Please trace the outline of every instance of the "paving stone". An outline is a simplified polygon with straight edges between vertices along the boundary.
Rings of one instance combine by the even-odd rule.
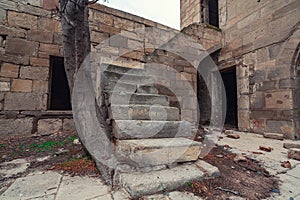
[[[193,193],[184,192],[174,191],[176,192],[171,192],[169,195],[170,200],[202,200],[202,198],[194,195]]]
[[[112,193],[113,197],[114,200],[130,200],[130,196],[124,189],[120,189],[120,190],[115,191]]]
[[[61,177],[61,175],[57,174],[59,173],[47,171],[49,172],[40,172],[33,174],[27,176],[23,178],[18,178],[0,197],[0,199],[4,200],[19,199],[19,198],[26,199],[35,198],[56,193],[58,188]]]
[[[17,173],[22,173],[26,171],[30,165],[30,164],[27,160],[23,159],[16,159],[9,162],[4,162],[0,164],[0,172],[1,176],[6,178],[13,177],[13,176],[19,174]]]
[[[112,105],[110,108],[110,113],[109,111],[110,117],[111,119],[120,120],[153,120],[158,121],[162,120],[167,121],[175,121],[179,120],[179,112],[178,108],[172,107],[160,106],[138,105]]]
[[[127,163],[134,166],[144,167],[149,166],[155,166],[174,163],[175,162],[184,162],[193,161],[197,160],[200,153],[200,149],[201,143],[196,142],[185,138],[163,138],[161,139],[150,139],[128,140],[118,140],[116,143],[116,147],[117,155],[123,160]]]
[[[69,199],[76,200],[89,199],[97,197],[97,198],[106,195],[110,192],[109,188],[103,184],[99,178],[83,177],[77,177],[79,176],[74,177],[64,176],[59,189],[56,196],[56,200],[62,200]]]
[[[147,173],[126,173],[120,174],[120,182],[123,187],[133,196],[141,196],[166,190],[172,190],[182,186],[188,182],[195,180],[199,180],[203,179],[205,175],[199,168],[194,165],[187,165],[187,164],[168,169],[159,171],[155,171]]]
[[[194,164],[198,167],[206,174],[210,177],[218,177],[220,176],[220,172],[218,168],[202,160],[199,160]]]
[[[191,131],[191,123],[184,121],[160,121],[138,120],[115,120],[113,123],[113,133],[116,138],[121,139],[126,139],[149,138],[170,138],[179,137],[192,138],[193,134]]]
[[[275,133],[265,133],[263,134],[265,138],[275,139],[279,140],[283,140],[284,139],[284,135],[283,134]]]
[[[156,195],[152,195],[143,197],[143,200],[169,200],[171,199],[167,196],[163,194],[154,194]]]
[[[287,149],[294,148],[299,148],[300,150],[300,143],[288,142],[287,142],[283,144],[283,147]]]
[[[31,199],[32,200],[55,200],[55,194],[51,194],[53,195],[46,195],[44,196]]]
[[[295,159],[295,160],[299,160],[300,162],[300,149],[295,148],[291,148],[290,150],[289,148],[288,154],[288,158]]]
[[[106,194],[108,195],[105,195],[93,198],[87,200],[114,200],[110,194]]]

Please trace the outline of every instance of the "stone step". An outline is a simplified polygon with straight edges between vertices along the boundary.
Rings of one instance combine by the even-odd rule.
[[[179,109],[174,107],[159,106],[153,105],[154,106],[144,105],[112,105],[109,109],[109,117],[110,119],[119,120],[145,120],[166,121],[178,121],[180,117],[179,113]]]
[[[104,80],[105,82],[112,81],[116,82],[117,81],[121,81],[126,83],[137,84],[135,85],[146,84],[150,84],[154,82],[152,77],[143,75],[135,74],[124,74],[115,72],[105,71],[103,73]]]
[[[130,74],[141,75],[145,75],[147,71],[144,69],[137,68],[133,68],[123,67],[115,65],[109,65],[108,67],[107,65],[106,71],[114,72],[122,74]]]
[[[132,166],[141,167],[150,167],[168,164],[195,161],[199,158],[201,143],[185,138],[161,138],[159,139],[149,139],[127,140],[116,140],[116,154],[119,159],[125,163]]]
[[[193,134],[191,131],[191,126],[190,122],[184,121],[159,121],[139,120],[113,120],[113,129],[112,131],[115,137],[122,140],[127,139],[131,139],[162,138],[171,138],[178,137],[189,138],[193,138]]]
[[[164,95],[150,94],[134,93],[118,92],[114,92],[109,96],[109,100],[112,106],[113,105],[128,105],[132,104],[145,105],[152,105],[169,106],[169,97]]]
[[[105,82],[104,89],[105,91],[118,92],[124,92],[139,93],[154,94],[158,94],[158,91],[156,87],[151,84],[144,85],[138,84],[134,84],[121,81],[110,81],[106,83]]]
[[[137,172],[129,173],[121,173],[119,176],[119,181],[121,186],[125,188],[130,195],[134,198],[141,197],[141,196],[153,194],[164,191],[169,191],[174,190],[183,186],[192,181],[205,179],[207,177],[203,171],[194,164],[183,164],[185,165],[180,165],[170,169],[166,169],[158,171],[154,171],[146,173]]]

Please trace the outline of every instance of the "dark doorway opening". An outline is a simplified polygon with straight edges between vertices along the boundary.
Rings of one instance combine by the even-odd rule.
[[[238,123],[237,104],[237,88],[236,71],[236,67],[234,67],[223,71],[221,71],[221,75],[224,85],[226,94],[227,95],[223,94],[223,99],[226,96],[227,106],[227,108],[225,120],[225,126],[234,127],[238,127]]]
[[[50,96],[50,104],[49,109],[52,110],[71,110],[70,92],[68,84],[67,78],[64,67],[64,59],[60,57],[54,57],[50,56],[51,75]]]
[[[218,0],[208,0],[208,4],[209,20],[209,24],[219,28],[219,13]]]

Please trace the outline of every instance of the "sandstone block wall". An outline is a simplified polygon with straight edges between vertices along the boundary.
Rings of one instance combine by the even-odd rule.
[[[60,131],[73,130],[72,113],[68,111],[49,111],[49,103],[51,75],[50,56],[62,57],[62,49],[61,26],[59,18],[55,10],[58,5],[58,0],[0,0],[0,121],[1,126],[0,135],[12,134],[49,133]],[[187,80],[196,91],[196,72],[190,69],[190,64],[186,62],[181,58],[167,53],[153,54],[155,46],[159,46],[169,41],[170,37],[163,37],[155,32],[146,34],[152,34],[146,42],[145,39],[145,32],[138,33],[131,30],[136,28],[143,30],[149,27],[154,27],[161,31],[170,32],[174,35],[176,31],[170,28],[143,18],[106,7],[106,6],[95,4],[90,6],[90,23],[92,50],[99,51],[98,46],[101,42],[114,35],[122,33],[123,34],[116,39],[107,40],[109,45],[106,49],[101,49],[103,56],[113,58],[123,52],[128,52],[117,59],[120,61],[132,67],[141,63],[145,63],[151,58],[176,68],[179,75],[170,75],[167,70],[161,73],[166,75],[158,80],[170,85],[180,81]],[[181,108],[182,116],[182,120],[188,120],[195,124],[196,119],[195,115],[194,106],[196,102],[192,102],[189,107]],[[207,35],[206,46],[213,46],[210,40],[211,35]],[[219,37],[217,33],[213,37]],[[181,96],[176,98],[180,100]]]

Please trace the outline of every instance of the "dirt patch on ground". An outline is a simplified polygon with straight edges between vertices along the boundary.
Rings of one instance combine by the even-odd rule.
[[[259,162],[249,158],[230,153],[230,147],[221,147],[221,146],[213,149],[204,159],[207,162],[219,168],[221,175],[219,178],[209,180],[201,181],[196,181],[189,183],[187,183],[185,187],[180,189],[183,191],[193,192],[196,195],[203,197],[205,197],[210,200],[216,200],[218,199],[223,200],[228,198],[234,196],[242,197],[251,200],[256,200],[263,199],[269,197],[273,192],[278,193],[278,181],[275,177],[270,175],[262,166]]]
[[[63,173],[67,173],[73,175],[85,175],[101,177],[97,169],[95,164],[78,141],[78,139],[75,133],[58,133],[47,136],[36,136],[12,137],[0,138],[0,163],[10,161],[19,158],[24,158],[29,159],[31,163],[29,168],[26,173],[37,169],[42,170],[54,170]],[[262,199],[268,197],[273,192],[278,192],[278,181],[268,173],[257,161],[243,157],[237,159],[235,154],[230,153],[230,147],[216,147],[203,159],[207,162],[219,168],[222,177],[216,179],[186,183],[186,186],[179,190],[192,192],[196,195],[208,198],[212,200],[225,199],[231,196],[238,196],[250,199]],[[24,173],[13,177],[24,176]],[[0,177],[0,182],[6,180]]]
[[[98,176],[100,175],[93,160],[89,156],[84,149],[80,143],[75,133],[71,132],[67,133],[58,133],[47,136],[13,136],[4,138],[0,138],[0,163],[7,162],[16,159],[21,158],[25,158],[29,160],[30,164],[29,171],[36,170],[36,169],[43,170],[53,170],[58,171],[61,173],[68,173],[72,175],[85,175]]]

